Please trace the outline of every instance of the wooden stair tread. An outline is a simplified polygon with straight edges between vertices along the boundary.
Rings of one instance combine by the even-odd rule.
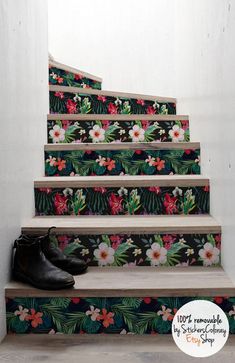
[[[118,143],[69,143],[47,144],[43,147],[45,151],[80,150],[123,150],[127,149],[148,150],[160,150],[167,149],[165,150],[172,149],[200,149],[200,142],[130,142],[122,142]]]
[[[88,272],[79,276],[75,276],[75,286],[71,289],[56,291],[50,291],[40,290],[23,283],[12,281],[8,283],[5,289],[6,297],[52,297],[56,296],[65,297],[118,297],[147,297],[145,296],[156,297],[211,296],[235,296],[235,286],[221,267],[213,267],[209,269],[206,267],[190,266],[186,268],[182,267],[157,268],[149,267],[117,268],[116,267],[110,268],[90,267]]]
[[[172,103],[176,103],[176,98],[168,97],[162,97],[158,96],[148,95],[139,94],[122,92],[118,92],[103,90],[96,90],[89,88],[70,87],[66,86],[50,85],[49,87],[49,91],[56,92],[64,92],[73,93],[84,94],[89,94],[105,96],[109,96],[125,98],[130,98],[156,101],[156,100],[161,102]]]
[[[124,121],[129,120],[129,121],[133,120],[133,121],[137,120],[160,121],[164,121],[185,120],[189,120],[189,116],[187,115],[163,115],[157,114],[153,115],[145,114],[107,114],[53,114],[48,114],[47,116],[47,120],[76,120],[80,121],[85,120],[87,121],[92,120],[99,120],[120,121]]]
[[[83,77],[87,78],[100,82],[102,82],[102,78],[99,77],[89,73],[79,70],[76,68],[66,65],[55,60],[53,60],[49,59],[49,64],[52,68],[53,67],[64,70],[65,71],[77,74],[81,74]]]
[[[54,226],[57,228],[57,233],[88,233],[92,234],[113,233],[132,233],[136,234],[141,233],[180,233],[221,233],[221,227],[215,219],[209,215],[160,215],[154,216],[150,215],[142,216],[134,216],[129,215],[125,216],[79,216],[79,218],[72,216],[42,216],[35,217],[24,223],[22,229],[23,233],[45,233],[49,227]]]
[[[142,187],[153,186],[179,186],[183,187],[184,186],[188,187],[193,186],[209,186],[209,179],[200,175],[141,175],[137,175],[112,176],[108,175],[106,176],[78,176],[72,177],[68,176],[44,177],[36,179],[34,183],[34,188],[53,187],[85,187],[102,186],[119,187],[123,186],[128,187],[134,187],[138,186]]]

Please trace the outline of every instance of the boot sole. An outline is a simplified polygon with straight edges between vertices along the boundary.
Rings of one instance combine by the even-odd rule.
[[[67,272],[72,275],[74,275],[74,276],[83,274],[87,272],[88,267],[83,268],[85,269],[79,271],[75,270],[74,271],[72,270],[67,269],[66,272]]]
[[[19,281],[28,283],[33,286],[39,289],[48,290],[60,290],[70,288],[74,286],[75,282],[70,282],[66,284],[61,285],[57,285],[53,284],[53,286],[44,284],[38,284],[36,283],[27,276],[22,273],[18,271],[13,271],[13,275],[14,279]]]

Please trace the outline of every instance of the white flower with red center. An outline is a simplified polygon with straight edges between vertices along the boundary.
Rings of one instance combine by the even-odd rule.
[[[101,309],[95,308],[95,307],[91,305],[90,308],[90,310],[86,311],[85,315],[86,314],[88,317],[89,315],[92,321],[96,321],[98,316],[99,316],[100,310]]]
[[[24,308],[20,305],[18,306],[19,310],[16,310],[14,313],[15,316],[19,316],[19,320],[22,321],[26,320],[25,319],[28,315],[29,309],[25,308]]]
[[[162,309],[163,310],[159,310],[157,313],[158,316],[162,316],[162,319],[165,321],[169,320],[170,317],[170,320],[172,320],[171,318],[172,316],[171,311],[172,313],[172,309],[166,308],[163,304]]]
[[[152,267],[153,266],[157,266],[161,264],[165,264],[167,260],[167,249],[163,247],[161,247],[159,243],[154,243],[150,246],[152,247],[146,251],[146,254],[149,259],[150,259]]]
[[[98,261],[99,266],[103,266],[112,264],[114,261],[114,256],[115,250],[111,247],[110,247],[105,243],[101,243],[99,246],[99,248],[94,250],[94,255]]]
[[[53,141],[53,143],[58,143],[62,141],[64,141],[65,137],[65,130],[58,125],[54,125],[53,129],[52,130],[51,129],[49,133]]]
[[[89,134],[92,139],[93,142],[96,143],[101,142],[105,140],[105,130],[98,125],[94,125],[92,130],[89,131]]]
[[[144,129],[139,127],[139,125],[134,125],[132,129],[132,130],[129,131],[129,134],[132,139],[133,142],[137,142],[144,141],[145,130]]]
[[[220,250],[216,247],[214,247],[211,243],[207,242],[206,244],[205,242],[204,248],[200,249],[199,252],[199,256],[202,258],[204,267],[205,266],[208,266],[219,263],[220,254]]]
[[[184,139],[184,133],[185,133],[184,129],[180,128],[178,125],[174,125],[172,129],[169,132],[170,137],[171,137],[173,142],[177,142],[185,140]]]

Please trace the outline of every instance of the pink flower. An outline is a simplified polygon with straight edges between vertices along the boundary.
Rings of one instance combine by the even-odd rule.
[[[67,204],[67,199],[66,197],[61,195],[58,193],[55,194],[54,202],[55,210],[57,215],[59,215],[63,214],[68,211]]]
[[[75,80],[78,81],[82,79],[84,77],[80,74],[75,74],[74,77]]]
[[[152,114],[152,115],[156,113],[156,111],[152,106],[148,106],[146,110],[147,114]]]
[[[103,120],[102,123],[103,130],[104,128],[105,130],[109,127],[110,123],[110,121],[108,120]]]
[[[173,213],[178,211],[176,204],[177,200],[177,197],[172,197],[171,199],[171,197],[167,192],[165,195],[164,202],[165,203],[163,203],[166,210],[166,213],[169,214],[173,214]]]
[[[59,248],[62,250],[64,250],[64,249],[68,244],[70,240],[68,237],[69,236],[63,235],[58,235],[57,238],[59,244]]]
[[[60,98],[61,99],[65,98],[64,97],[64,93],[62,92],[55,92],[54,96],[55,94],[55,96]]]
[[[142,106],[146,105],[145,104],[145,101],[142,99],[138,99],[137,101],[137,105],[138,104]]]
[[[47,193],[45,194],[50,194],[52,190],[51,188],[39,188],[39,191],[42,192]]]
[[[121,243],[122,242],[122,238],[120,236],[116,235],[112,235],[111,237],[110,235],[110,240],[112,243],[112,247],[115,251]]]
[[[160,187],[154,186],[147,188],[150,189],[148,190],[157,194],[161,193],[161,191]]]
[[[175,238],[171,235],[169,234],[167,234],[163,236],[162,239],[164,243],[172,243],[170,244],[175,243],[173,242],[177,239]]]
[[[96,98],[103,103],[105,103],[106,102],[106,98],[107,97],[103,96],[100,95]]]
[[[114,103],[109,103],[108,108],[108,113],[111,114],[117,114],[118,112],[117,113],[117,109],[116,105],[112,104]]]
[[[123,198],[121,196],[117,196],[113,193],[112,192],[109,198],[109,204],[111,208],[111,214],[114,215],[118,214],[118,213],[123,211],[122,202],[123,202]]]
[[[147,120],[143,120],[141,121],[142,127],[145,131],[149,126],[149,121]]]
[[[68,98],[66,105],[66,106],[68,113],[72,114],[76,113],[77,109],[76,111],[76,103],[73,101],[69,99]]]
[[[80,298],[78,297],[73,297],[75,298],[71,298],[72,303],[74,304],[78,304],[80,302]]]
[[[182,128],[183,130],[187,130],[189,127],[189,121],[187,120],[182,120],[181,122]]]
[[[102,187],[94,187],[94,191],[99,192],[102,194],[103,194],[108,190],[106,188]]]
[[[62,128],[65,130],[67,130],[71,123],[71,121],[67,120],[62,120]]]

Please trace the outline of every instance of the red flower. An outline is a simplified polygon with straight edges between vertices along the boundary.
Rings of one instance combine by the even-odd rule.
[[[82,79],[84,77],[80,74],[75,74],[74,77],[75,81],[76,79],[77,81]]]
[[[215,297],[214,300],[215,303],[220,304],[223,302],[224,298],[222,297]]]
[[[54,163],[54,166],[57,166],[59,171],[61,171],[66,168],[66,160],[61,160],[61,158],[57,158],[59,159]]]
[[[122,238],[120,236],[116,235],[112,235],[111,237],[110,235],[110,240],[112,243],[112,248],[115,250],[118,248],[122,241]]]
[[[149,189],[148,187],[149,191],[154,192],[157,194],[161,193],[161,191],[160,187],[152,186],[154,187],[149,187]]]
[[[209,188],[210,190],[209,185],[206,185],[203,190],[206,192],[209,192]]]
[[[105,101],[106,103],[106,97],[104,96],[99,95],[97,98],[98,100],[104,103]]]
[[[152,164],[157,167],[155,168],[159,171],[160,171],[165,168],[165,161],[160,159],[161,158],[157,157],[156,161]]]
[[[43,315],[43,313],[39,312],[36,313],[35,309],[31,308],[33,309],[30,309],[31,313],[31,315],[27,315],[24,320],[31,321],[31,323],[32,327],[36,328],[39,325],[43,323],[42,319],[41,318]]]
[[[167,234],[163,236],[162,239],[164,243],[171,243],[175,241],[175,238],[172,237],[174,236]]]
[[[108,108],[108,113],[111,114],[117,114],[118,112],[117,113],[117,109],[116,105],[112,104],[114,103],[109,103]]]
[[[115,169],[115,160],[113,160],[109,158],[106,159],[108,160],[104,162],[104,166],[107,166],[107,169],[110,171],[112,171],[112,169]]]
[[[185,149],[184,152],[185,154],[190,155],[193,150],[191,149]]]
[[[123,198],[121,196],[117,196],[113,193],[112,192],[109,198],[109,205],[111,208],[111,214],[114,215],[118,214],[119,212],[123,211],[122,202],[123,202]]]
[[[80,302],[80,298],[76,297],[72,298],[71,299],[71,300],[74,304],[78,304]]]
[[[55,94],[55,96],[60,98],[61,99],[65,98],[64,97],[64,93],[62,92],[55,92],[54,96]]]
[[[62,120],[62,128],[65,130],[67,130],[71,123],[71,121],[67,120]]]
[[[219,234],[215,236],[215,241],[218,243],[222,242],[221,241],[221,235]]]
[[[149,297],[145,297],[143,300],[145,304],[150,304],[152,299]]]
[[[183,130],[187,130],[189,127],[189,121],[187,120],[182,120],[181,122]]]
[[[173,213],[178,211],[176,204],[177,200],[177,197],[172,197],[171,199],[171,197],[167,192],[165,195],[164,202],[164,206],[166,210],[166,213],[169,214],[173,214]]]
[[[135,152],[138,156],[139,155],[142,153],[142,150],[135,150]]]
[[[44,192],[47,194],[50,194],[52,190],[51,188],[39,188],[39,191]]]
[[[108,313],[106,309],[104,307],[102,310],[102,314],[98,316],[96,320],[98,321],[103,320],[103,322],[102,323],[105,328],[109,327],[109,325],[114,324],[114,318],[113,320],[114,313],[110,312]]]
[[[146,105],[145,104],[145,101],[142,99],[138,99],[137,101],[137,105],[138,104],[142,106]]]
[[[95,191],[99,192],[103,194],[107,191],[107,189],[103,187],[94,187],[94,191]]]
[[[109,127],[110,123],[110,121],[108,120],[103,120],[102,122],[102,126],[105,130]]]
[[[145,130],[149,127],[149,123],[150,124],[148,120],[142,120],[141,123],[143,129]]]
[[[59,248],[63,251],[68,244],[70,240],[67,235],[58,235],[57,238],[59,244]]]
[[[73,101],[69,99],[68,98],[66,105],[66,106],[68,113],[72,114],[76,113],[77,109],[76,111],[76,103]]]
[[[147,114],[155,114],[156,112],[156,111],[152,106],[148,106],[146,110]]]
[[[55,196],[54,200],[54,204],[57,216],[58,215],[64,214],[63,213],[68,211],[67,204],[67,199],[66,197],[61,195],[58,193],[56,193]]]
[[[57,81],[59,84],[63,83],[63,78],[61,77],[57,77]]]

